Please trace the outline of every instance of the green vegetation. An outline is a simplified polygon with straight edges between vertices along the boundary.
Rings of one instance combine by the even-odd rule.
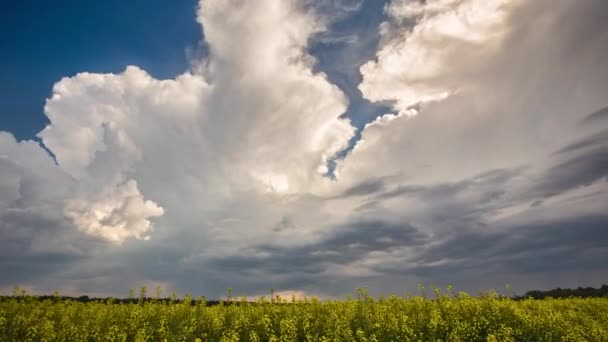
[[[450,288],[446,295],[436,288],[434,298],[412,297],[371,297],[363,290],[358,290],[355,297],[340,301],[321,301],[315,298],[289,300],[274,296],[254,302],[232,299],[209,307],[202,297],[194,301],[188,296],[178,304],[157,299],[145,300],[145,288],[138,300],[127,304],[110,300],[84,303],[71,300],[40,299],[17,290],[12,297],[5,297],[0,302],[0,341],[608,341],[608,298],[528,299],[516,301],[491,292],[479,297],[472,297],[462,292],[456,294]]]
[[[541,291],[537,290],[527,292],[524,296],[520,297],[515,297],[514,299],[530,298],[539,299],[543,299],[548,297],[555,298],[559,298],[578,297],[582,298],[589,297],[604,297],[608,298],[608,285],[603,285],[599,288],[584,287],[586,288],[579,287],[575,289],[566,289],[558,288],[550,290],[545,291]]]

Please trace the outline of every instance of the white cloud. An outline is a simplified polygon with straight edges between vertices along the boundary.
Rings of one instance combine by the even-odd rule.
[[[46,102],[45,113],[51,123],[38,134],[48,148],[53,151],[60,167],[75,178],[85,178],[88,172],[87,168],[95,162],[97,152],[120,153],[126,157],[124,163],[128,164],[138,158],[139,152],[135,141],[139,138],[136,132],[138,125],[145,125],[142,121],[155,121],[168,120],[172,117],[183,120],[185,116],[193,115],[200,106],[201,99],[205,94],[207,85],[201,77],[186,73],[173,80],[156,80],[139,68],[130,65],[121,75],[81,73],[73,77],[63,79],[54,86],[52,97]],[[113,150],[109,150],[107,138],[113,139]]]
[[[567,0],[551,3],[552,11],[546,11],[547,2],[537,3],[504,0],[490,1],[467,0],[455,1],[426,1],[416,22],[401,22],[400,6],[417,6],[417,2],[395,1],[387,8],[393,15],[385,25],[390,27],[375,59],[362,66],[363,81],[360,86],[364,96],[374,101],[392,101],[397,116],[389,115],[367,125],[362,133],[362,139],[337,169],[342,180],[359,179],[378,170],[387,175],[400,175],[410,182],[430,183],[459,180],[490,169],[520,166],[532,163],[544,163],[548,153],[587,131],[574,130],[582,116],[602,107],[605,100],[603,93],[608,75],[600,56],[607,54],[601,45],[608,40],[601,30],[594,35],[580,37],[586,44],[575,50],[570,36],[583,30],[585,16],[589,7],[575,5]],[[410,106],[431,100],[413,114]],[[445,33],[443,27],[460,26]]]
[[[370,61],[361,67],[363,81],[359,87],[365,97],[372,101],[395,101],[395,109],[400,112],[406,112],[410,106],[420,103],[444,99],[466,85],[443,77],[451,74],[468,73],[470,69],[486,62],[489,54],[497,49],[508,30],[507,17],[510,9],[519,0],[469,0],[461,1],[449,0],[411,1],[394,1],[385,9],[391,20],[383,24],[382,38],[384,42],[379,50],[375,61]]]
[[[154,218],[165,215],[158,223],[162,234],[170,234],[167,229],[213,224],[214,212],[224,211],[227,203],[239,202],[234,214],[258,207],[262,197],[321,191],[331,183],[322,173],[328,160],[346,146],[355,131],[348,119],[340,118],[347,106],[347,101],[339,89],[327,81],[325,75],[312,73],[314,59],[305,51],[310,36],[324,29],[323,24],[309,11],[294,1],[279,2],[265,0],[252,2],[230,1],[206,1],[201,3],[197,18],[203,26],[211,55],[196,72],[187,72],[174,79],[159,81],[135,66],[129,66],[122,74],[103,74],[81,73],[58,81],[44,109],[50,123],[38,136],[55,155],[60,170],[75,180],[72,192],[63,199],[65,216],[82,232],[119,244],[130,238],[143,239],[152,232]],[[245,233],[270,234],[275,222],[267,226],[246,222],[234,228]],[[212,237],[205,243],[212,246]]]
[[[313,72],[315,60],[306,50],[310,39],[326,27],[307,2],[265,0],[243,1],[204,0],[197,13],[209,51],[209,57],[175,79],[158,80],[133,65],[118,74],[81,73],[58,81],[44,109],[51,124],[38,134],[58,164],[35,142],[16,142],[8,133],[0,133],[0,232],[5,253],[25,259],[48,253],[70,259],[65,269],[46,279],[41,289],[66,284],[73,293],[104,285],[95,291],[125,293],[123,278],[128,274],[128,283],[172,281],[165,287],[225,293],[225,287],[242,284],[234,293],[258,293],[271,280],[302,294],[349,290],[344,279],[387,274],[377,268],[388,262],[411,262],[412,267],[444,267],[447,259],[421,260],[426,250],[444,242],[456,228],[466,227],[469,233],[488,223],[502,222],[512,212],[545,215],[551,210],[530,209],[526,192],[532,181],[553,165],[549,153],[589,132],[573,128],[584,114],[605,106],[607,72],[604,45],[607,35],[597,36],[574,50],[566,36],[579,37],[585,12],[565,0],[556,1],[548,15],[541,6],[519,0],[463,0],[393,1],[386,9],[390,20],[382,26],[382,41],[376,60],[363,65],[361,91],[369,100],[392,103],[395,114],[385,114],[366,125],[355,147],[336,169],[337,181],[326,178],[327,162],[346,147],[356,130],[343,115],[348,105],[345,95],[322,74]],[[369,222],[369,231],[387,222],[398,228],[407,222],[412,231],[431,238],[428,246],[409,235],[401,240],[414,246],[391,246],[395,239],[381,234],[373,241],[356,241],[367,236],[349,231],[354,222]],[[247,261],[275,257],[276,248],[298,249],[316,264],[308,268],[286,252],[280,256],[308,271],[297,275],[273,268],[247,269]],[[211,260],[242,255],[239,266],[258,275],[253,281],[240,274],[213,273]],[[474,177],[491,169],[510,169],[532,163],[532,170],[502,179]],[[373,280],[378,290],[395,288],[400,276]],[[331,244],[338,244],[362,259],[343,261]],[[568,214],[597,214],[598,205],[586,211],[577,207]],[[327,268],[318,259],[324,254],[336,261]],[[381,181],[343,194],[371,180]],[[407,279],[409,283],[419,282],[420,273]],[[24,245],[30,254],[18,254]],[[317,245],[330,250],[314,250]]]
[[[278,2],[268,1],[242,2],[203,2],[199,11],[199,20],[203,25],[211,56],[206,75],[214,84],[214,98],[209,109],[211,115],[203,128],[215,143],[222,142],[217,148],[224,159],[230,159],[233,168],[241,164],[246,166],[252,174],[282,174],[291,192],[306,188],[323,177],[318,172],[330,157],[345,147],[355,131],[348,120],[338,118],[346,109],[346,99],[337,87],[329,83],[324,74],[313,74],[311,70],[314,60],[305,50],[309,38],[324,27],[313,16],[305,12],[293,1]],[[239,140],[228,140],[218,136],[229,132]]]
[[[135,181],[129,179],[127,182],[114,186],[104,193],[98,194],[96,198],[92,200],[70,199],[66,202],[65,213],[68,219],[72,221],[77,228],[91,235],[100,237],[119,244],[129,238],[149,239],[152,228],[149,218],[163,216],[164,210],[155,203],[151,201],[143,199]]]

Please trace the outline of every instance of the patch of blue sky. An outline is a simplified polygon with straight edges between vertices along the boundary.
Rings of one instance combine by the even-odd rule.
[[[387,104],[372,103],[364,98],[358,88],[361,81],[360,66],[370,60],[374,60],[379,40],[379,25],[387,18],[383,10],[388,0],[363,0],[357,8],[338,17],[333,20],[327,31],[315,38],[308,51],[317,58],[316,71],[323,71],[332,83],[337,85],[349,99],[349,106],[344,116],[349,118],[357,131],[347,148],[336,155],[328,164],[328,176],[332,178],[337,160],[344,158],[360,138],[361,131],[366,124],[373,121],[379,116],[391,112],[391,107]]]
[[[0,130],[9,131],[19,139],[37,139],[36,135],[48,122],[43,112],[45,100],[50,96],[53,84],[63,77],[83,72],[118,73],[128,65],[136,65],[158,78],[172,78],[190,68],[189,55],[204,56],[206,52],[200,25],[196,21],[196,0],[169,1],[163,0],[134,0],[126,2],[121,0],[43,1],[24,0],[0,3],[0,94]],[[384,8],[387,0],[349,0],[343,1],[316,2],[312,5],[329,7],[319,9],[331,16],[328,30],[312,40],[309,51],[318,61],[315,71],[325,72],[332,83],[340,87],[349,99],[349,107],[344,116],[350,119],[357,131],[348,148],[338,154],[336,160],[344,157],[360,137],[360,132],[365,124],[390,111],[389,105],[369,103],[357,88],[361,81],[360,66],[374,57],[379,39],[378,26],[385,19]],[[335,159],[329,162],[329,176],[333,177]]]
[[[165,0],[78,0],[65,0],[45,1],[21,0],[21,1],[0,1],[0,95],[0,130],[12,132],[19,140],[33,138],[48,122],[43,112],[45,99],[50,96],[53,84],[63,77],[82,72],[114,73],[123,71],[127,65],[137,65],[158,78],[171,78],[189,69],[189,61],[185,50],[191,48],[199,49],[202,30],[196,20],[196,0],[169,1]]]

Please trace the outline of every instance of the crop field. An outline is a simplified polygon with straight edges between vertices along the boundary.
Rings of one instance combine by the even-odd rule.
[[[4,298],[0,303],[0,341],[608,341],[608,298],[529,299],[514,300],[491,293],[478,297],[472,297],[463,292],[443,294],[437,290],[433,299],[421,297],[373,297],[362,291],[357,292],[354,298],[321,301],[315,298],[289,299],[272,296],[249,302],[244,299],[229,299],[216,305],[210,305],[201,298],[194,300],[187,296],[182,300],[167,301],[142,297],[126,303],[111,300],[83,303],[72,300],[39,299],[33,296],[22,295]]]

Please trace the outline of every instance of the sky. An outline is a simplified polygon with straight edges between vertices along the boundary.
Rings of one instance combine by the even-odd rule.
[[[220,298],[230,287],[235,295],[254,297],[270,293],[340,299],[364,286],[374,295],[417,293],[419,284],[467,291],[504,290],[507,283],[519,295],[529,290],[600,285],[608,281],[608,3],[603,0],[290,0],[88,1],[2,2],[0,31],[0,292],[9,292],[16,285],[35,293],[59,292],[67,295],[126,296],[131,288],[160,287],[164,292]]]

